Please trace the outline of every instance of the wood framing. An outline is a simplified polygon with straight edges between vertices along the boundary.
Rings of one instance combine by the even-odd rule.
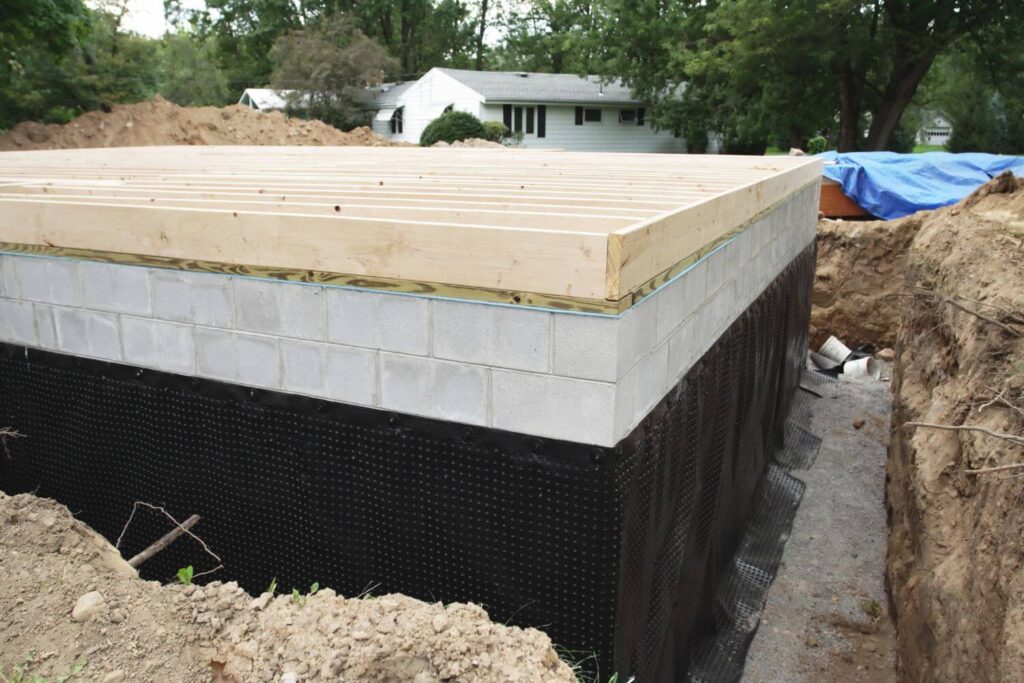
[[[843,192],[841,186],[833,180],[823,178],[820,197],[819,210],[826,218],[862,218],[867,219],[874,217]]]
[[[8,251],[47,251],[103,260],[147,262],[172,267],[244,272],[408,291],[460,291],[462,296],[574,309],[620,310],[672,272],[796,191],[820,180],[820,161],[808,158],[566,153],[484,149],[229,147],[155,147],[0,153],[0,240]]]

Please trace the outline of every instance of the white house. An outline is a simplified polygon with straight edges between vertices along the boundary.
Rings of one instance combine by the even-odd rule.
[[[246,88],[237,103],[258,111],[284,111],[287,105],[287,97],[293,91],[287,90],[277,90],[266,88]]]
[[[418,143],[423,129],[443,112],[452,110],[468,112],[485,121],[503,121],[511,131],[523,133],[522,146],[532,148],[558,148],[583,151],[660,152],[686,152],[686,141],[667,130],[655,130],[645,116],[645,106],[620,83],[603,83],[597,77],[560,74],[513,72],[494,72],[433,68],[416,81],[384,85],[364,106],[373,113],[372,130],[390,139]]]
[[[953,129],[952,123],[945,115],[935,112],[931,112],[923,115],[923,124],[917,134],[917,138],[918,144],[931,145],[945,145],[950,139]]]

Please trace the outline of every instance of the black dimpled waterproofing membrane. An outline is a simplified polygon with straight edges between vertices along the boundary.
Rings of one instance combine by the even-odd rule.
[[[215,577],[236,580],[253,594],[265,590],[273,577],[284,591],[318,582],[345,594],[400,592],[426,600],[481,602],[496,621],[543,628],[557,645],[589,659],[604,681],[616,670],[620,681],[675,681],[686,677],[695,649],[723,625],[718,599],[753,510],[764,496],[772,453],[781,445],[806,346],[815,251],[812,245],[779,276],[627,438],[614,448],[599,448],[401,415],[9,346],[0,346],[0,423],[26,435],[8,442],[9,455],[0,454],[0,488],[9,493],[32,491],[59,501],[109,539],[117,539],[136,500],[164,506],[180,520],[195,512],[204,518],[195,529],[225,562]],[[189,563],[199,572],[215,564],[187,537],[143,565],[143,577],[165,581]],[[120,545],[125,556],[136,553],[169,529],[161,515],[140,509]]]

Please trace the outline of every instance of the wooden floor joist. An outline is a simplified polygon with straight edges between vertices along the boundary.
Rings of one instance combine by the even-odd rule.
[[[821,162],[811,158],[573,153],[483,149],[280,147],[153,147],[0,153],[0,249],[172,267],[222,271],[583,310],[620,311],[672,272],[791,194],[820,179]]]

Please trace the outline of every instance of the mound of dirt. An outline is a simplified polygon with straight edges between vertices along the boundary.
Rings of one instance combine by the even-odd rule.
[[[391,146],[401,144],[388,141],[365,126],[346,133],[320,121],[291,118],[279,112],[258,112],[241,105],[223,107],[181,107],[158,96],[149,102],[114,106],[110,112],[96,111],[87,113],[66,124],[21,123],[0,137],[0,151],[18,150],[170,145],[319,145],[342,146]]]
[[[888,472],[887,504],[891,525],[887,575],[896,616],[902,680],[910,681],[1024,681],[1024,533],[1024,468],[972,473],[968,471],[1024,463],[1024,446],[978,432],[906,425],[910,422],[978,426],[1002,433],[1024,435],[1024,181],[1001,176],[959,205],[926,214],[907,254],[905,291],[913,295],[901,297],[894,390],[894,413]]]
[[[52,680],[128,681],[237,683],[253,681],[408,681],[419,683],[446,681],[576,681],[571,669],[560,661],[544,633],[491,623],[484,609],[472,604],[427,604],[401,595],[349,600],[326,588],[307,596],[262,595],[254,599],[232,582],[198,585],[162,585],[141,580],[107,541],[71,516],[63,505],[30,495],[7,496],[0,491],[0,615],[0,680],[36,680],[30,673]]]
[[[870,343],[880,348],[893,346],[895,342],[907,251],[927,213],[919,213],[897,221],[847,221],[823,219],[819,221],[817,267],[812,298],[811,347],[817,349],[832,334],[852,347]]]
[[[497,142],[487,140],[479,138],[467,138],[469,139],[457,141],[453,143],[449,143],[445,141],[439,141],[433,144],[432,147],[448,147],[461,148],[465,147],[472,148],[505,148],[505,146]]]

